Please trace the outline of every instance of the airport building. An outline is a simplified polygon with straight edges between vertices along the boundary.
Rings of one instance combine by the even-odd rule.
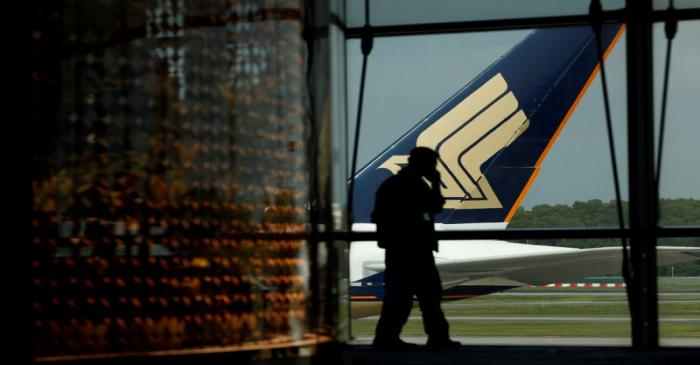
[[[348,198],[360,188],[349,182],[366,163],[357,163],[362,129],[383,122],[361,113],[378,81],[366,70],[380,42],[413,37],[460,35],[476,37],[485,32],[625,23],[625,43],[619,41],[617,53],[625,54],[623,99],[616,100],[625,113],[617,122],[625,132],[617,160],[624,173],[625,208],[618,207],[625,223],[618,225],[615,204],[608,213],[614,224],[511,225],[507,230],[456,230],[438,233],[441,240],[481,239],[530,241],[587,240],[629,245],[630,278],[597,280],[595,287],[626,289],[631,301],[626,345],[620,351],[629,356],[648,351],[661,351],[657,358],[698,356],[697,319],[689,321],[689,340],[671,354],[659,350],[659,315],[656,246],[676,240],[686,246],[700,247],[700,217],[680,222],[659,220],[657,161],[660,110],[666,110],[666,97],[656,76],[667,58],[654,59],[663,27],[700,21],[700,1],[678,1],[672,10],[666,1],[602,1],[601,13],[590,12],[588,0],[571,4],[534,0],[526,8],[519,1],[501,0],[488,5],[475,1],[227,0],[61,0],[37,3],[31,10],[31,230],[28,238],[31,289],[26,300],[31,309],[31,360],[37,363],[159,363],[371,363],[372,357],[355,339],[350,310],[354,287],[350,275],[351,241],[375,241],[374,233],[352,230],[353,217],[364,207]],[[667,141],[668,154],[697,156],[698,152]],[[697,205],[697,184],[694,197],[671,191],[666,195]],[[512,197],[507,222],[517,214],[522,198]],[[688,174],[686,185],[700,183],[698,175]],[[533,284],[560,287],[569,285],[554,282]],[[409,129],[394,132],[394,141]],[[671,161],[663,167],[676,172]],[[404,353],[394,361],[408,361]]]

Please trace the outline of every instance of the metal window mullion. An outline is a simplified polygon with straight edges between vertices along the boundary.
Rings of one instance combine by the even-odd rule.
[[[579,228],[575,229],[555,228],[553,229],[523,229],[487,230],[437,231],[436,235],[439,240],[507,240],[530,239],[606,239],[626,237],[630,237],[630,229],[621,230],[617,228]],[[281,233],[262,233],[254,232],[230,234],[223,234],[222,238],[241,240],[245,239],[262,241],[275,240],[309,240],[315,242],[346,241],[376,241],[377,236],[376,232],[362,232],[332,231],[320,232]],[[662,227],[656,228],[656,233],[651,233],[658,237],[672,238],[677,237],[700,237],[700,227],[692,227]],[[59,247],[71,247],[70,241],[66,238],[57,241]]]
[[[652,4],[651,0],[628,0],[626,6],[627,12],[627,94],[628,118],[629,209],[631,262],[633,271],[631,287],[631,298],[635,304],[631,312],[632,328],[632,344],[634,348],[649,349],[658,347],[658,318],[656,252],[657,231],[656,226],[656,209],[658,202],[655,187],[653,121],[653,95]]]
[[[377,26],[372,26],[371,30],[374,37],[381,37],[414,35],[460,33],[487,31],[525,29],[548,27],[559,27],[589,25],[592,19],[589,15],[574,15],[570,16],[551,16],[524,18],[481,20],[457,22],[441,22],[418,24],[408,24]],[[700,20],[700,9],[679,9],[671,13],[666,10],[658,10],[650,12],[650,20],[654,22],[662,22],[668,19],[685,20]],[[603,11],[602,17],[604,21],[610,21],[623,22],[627,21],[628,13],[624,10]],[[347,39],[361,38],[363,27],[347,27],[343,24],[338,25],[344,30]]]

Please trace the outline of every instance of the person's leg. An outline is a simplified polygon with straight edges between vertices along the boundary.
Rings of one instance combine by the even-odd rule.
[[[412,306],[411,297],[401,290],[387,290],[382,306],[380,318],[377,324],[375,335],[377,339],[388,341],[394,341],[398,340],[402,329],[409,315]]]
[[[422,314],[424,327],[425,331],[428,336],[430,341],[447,341],[449,338],[449,325],[441,308],[442,292],[440,277],[431,255],[430,260],[423,260],[421,263],[420,278],[417,282],[417,295]]]
[[[399,335],[410,314],[413,294],[410,285],[410,281],[406,279],[406,274],[403,270],[404,266],[399,258],[394,257],[394,255],[387,253],[386,260],[386,268],[384,278],[384,284],[385,294],[382,307],[381,315],[376,327],[375,336],[375,344],[384,343],[395,343],[400,342]]]

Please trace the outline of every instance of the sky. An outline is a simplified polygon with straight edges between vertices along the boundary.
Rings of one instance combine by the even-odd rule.
[[[399,137],[530,33],[530,30],[375,38],[374,48],[369,58],[358,159],[358,170]],[[522,204],[526,209],[541,204],[566,204],[593,199],[614,200],[614,189],[605,121],[601,81],[598,75],[544,161],[540,173]],[[700,199],[700,119],[694,108],[700,101],[700,21],[681,22],[673,46],[664,155],[661,182],[661,197]],[[622,195],[625,201],[628,189],[627,168],[626,92],[625,67],[626,39],[624,33],[606,62],[606,68]],[[359,39],[347,41],[347,58],[348,116],[351,127],[350,139],[354,134],[362,58]],[[666,44],[662,23],[654,28],[655,94],[655,117],[658,125]]]

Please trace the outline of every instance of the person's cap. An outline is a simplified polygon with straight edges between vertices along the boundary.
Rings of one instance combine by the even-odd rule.
[[[427,147],[414,147],[410,152],[409,159],[415,160],[419,160],[438,159],[440,155],[432,149]]]

